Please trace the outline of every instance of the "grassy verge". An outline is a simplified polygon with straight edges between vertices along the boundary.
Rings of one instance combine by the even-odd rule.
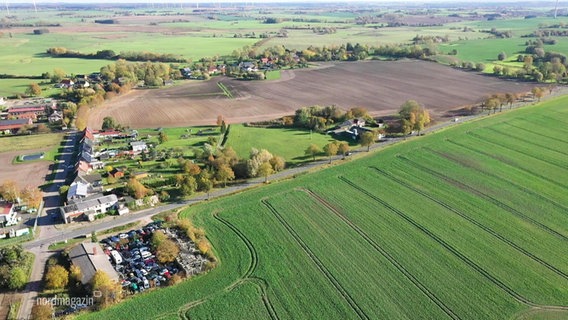
[[[265,79],[268,80],[277,80],[281,78],[281,71],[279,70],[271,70],[273,71],[269,71],[265,72]]]

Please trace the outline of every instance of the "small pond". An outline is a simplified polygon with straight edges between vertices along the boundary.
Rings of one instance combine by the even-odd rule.
[[[37,153],[26,155],[24,155],[20,156],[21,161],[31,161],[36,160],[43,159],[44,155],[43,151],[42,153]]]

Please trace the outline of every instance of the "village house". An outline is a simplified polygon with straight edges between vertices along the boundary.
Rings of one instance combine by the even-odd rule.
[[[16,215],[17,215],[14,204],[11,203],[6,201],[0,200],[0,225],[3,227],[13,225],[17,223],[17,219]]]
[[[52,113],[57,110],[57,101],[53,99],[49,98],[34,98],[32,99],[22,99],[14,101],[10,101],[8,108],[8,116],[10,117],[17,118],[25,114],[34,113],[37,117],[46,116]]]
[[[4,132],[6,134],[14,133],[18,131],[21,128],[28,125],[32,125],[32,119],[26,119],[4,120],[0,120],[0,132]]]
[[[95,215],[107,212],[112,209],[116,209],[118,205],[118,201],[117,196],[113,194],[105,196],[101,194],[96,194],[88,197],[71,200],[69,204],[60,208],[61,216],[65,223],[69,223],[75,220],[86,218],[90,221],[94,221]]]
[[[112,281],[119,281],[119,276],[113,267],[104,251],[98,243],[81,243],[71,249],[68,255],[73,265],[78,266],[81,271],[81,277],[80,281],[84,286],[90,282],[97,271],[102,271],[107,274]]]
[[[63,121],[63,117],[62,113],[58,111],[54,111],[51,115],[48,116],[48,122],[51,123],[62,123]]]
[[[148,148],[146,143],[142,141],[134,141],[130,143],[132,151],[135,153],[139,153],[147,150]]]

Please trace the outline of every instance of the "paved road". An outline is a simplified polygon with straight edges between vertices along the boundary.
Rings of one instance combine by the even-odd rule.
[[[38,224],[41,231],[37,239],[23,244],[23,247],[36,255],[29,284],[24,292],[24,298],[17,319],[27,319],[31,312],[31,308],[39,290],[46,259],[52,254],[47,248],[50,244],[83,235],[142,220],[159,213],[179,208],[206,200],[206,196],[200,196],[188,200],[156,207],[117,217],[110,220],[98,220],[84,226],[75,227],[71,226],[57,230],[53,225],[53,221],[49,215],[56,209],[59,203],[58,192],[59,185],[64,182],[66,174],[66,169],[57,171],[55,183],[46,194],[44,200],[46,205]],[[317,168],[329,163],[329,159],[325,159],[290,168],[269,177],[272,181],[290,178]],[[215,198],[242,191],[246,189],[264,184],[264,178],[255,178],[239,184],[216,190],[210,193],[210,198]],[[486,113],[472,116],[460,117],[458,122],[450,121],[439,123],[430,127],[423,131],[424,134],[459,124],[477,118],[486,117]],[[394,138],[372,145],[370,150],[381,149],[389,145],[408,139],[415,139],[414,135],[403,138]],[[66,168],[70,161],[75,140],[68,139],[66,145],[68,149],[63,155],[64,164],[59,165]],[[562,87],[554,90],[552,94],[545,97],[547,99],[568,93],[568,87]],[[358,154],[366,153],[367,148],[360,148],[352,151],[356,158]],[[520,102],[513,105],[514,109],[534,102]],[[344,161],[341,156],[334,156],[331,161]]]

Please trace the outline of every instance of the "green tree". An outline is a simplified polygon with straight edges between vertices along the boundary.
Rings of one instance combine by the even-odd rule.
[[[196,191],[197,187],[197,182],[195,178],[195,177],[189,175],[185,175],[183,181],[181,185],[181,191],[183,195],[187,196],[191,195]]]
[[[499,56],[497,57],[499,61],[502,61],[506,59],[507,57],[506,53],[505,52],[501,52],[497,55]]]
[[[311,144],[305,151],[305,155],[313,157],[312,158],[314,162],[316,158],[315,158],[317,154],[319,154],[321,151],[320,147],[314,144]]]
[[[370,148],[370,146],[374,143],[376,138],[376,134],[374,132],[370,131],[366,131],[362,134],[361,135],[360,142],[362,146],[366,146],[367,148],[367,152],[369,152]]]
[[[40,96],[42,92],[42,90],[40,86],[36,83],[31,83],[26,90],[26,95],[31,96]]]
[[[211,191],[213,187],[213,183],[210,178],[206,177],[200,177],[198,181],[198,183],[199,189],[207,194],[207,199],[209,199],[210,195],[210,191]]]
[[[55,68],[53,71],[53,73],[51,76],[51,82],[54,83],[58,83],[62,81],[65,77],[66,76],[66,72],[63,70],[59,68]]]
[[[334,142],[331,142],[324,146],[324,148],[323,148],[325,153],[329,158],[329,163],[333,162],[332,161],[332,156],[336,155],[338,153],[339,147],[338,149],[338,144]]]
[[[27,282],[27,276],[25,271],[20,267],[13,267],[10,272],[10,275],[8,285],[9,289],[14,290],[23,288]]]
[[[45,277],[46,283],[46,287],[50,289],[61,289],[67,286],[69,278],[69,272],[62,266],[58,265],[54,265],[49,267],[47,273]]]
[[[103,118],[102,129],[105,130],[112,129],[116,128],[117,124],[114,118],[108,116]]]
[[[158,137],[159,143],[162,144],[168,141],[169,139],[168,135],[163,131],[160,131]]]

